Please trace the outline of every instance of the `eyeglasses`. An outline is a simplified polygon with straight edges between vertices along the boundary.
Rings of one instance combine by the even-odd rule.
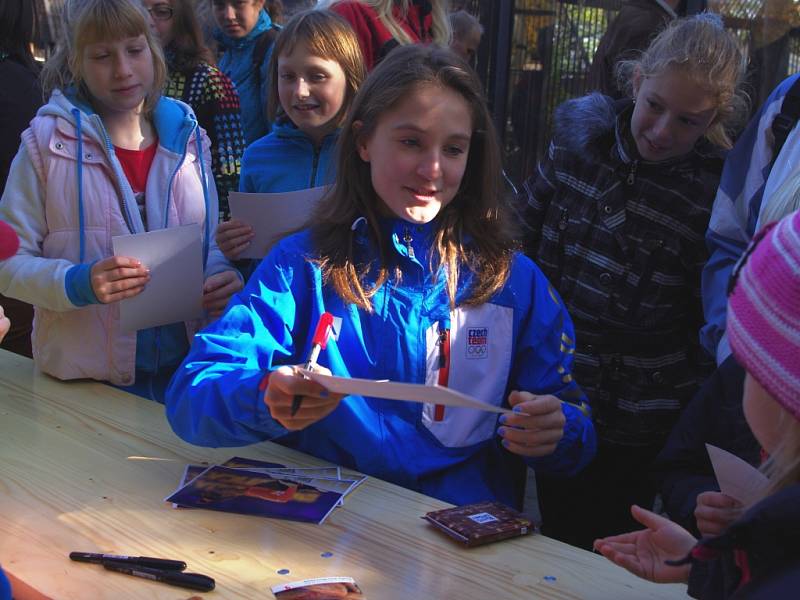
[[[154,20],[163,21],[170,20],[173,16],[174,12],[173,8],[165,4],[159,4],[147,9],[148,12]]]

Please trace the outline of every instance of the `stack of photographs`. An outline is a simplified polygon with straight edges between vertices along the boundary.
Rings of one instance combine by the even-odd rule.
[[[346,496],[365,480],[365,476],[336,467],[298,468],[235,456],[221,465],[187,465],[178,489],[165,499],[176,508],[199,508],[273,518],[277,518],[322,524],[337,506],[342,505]]]

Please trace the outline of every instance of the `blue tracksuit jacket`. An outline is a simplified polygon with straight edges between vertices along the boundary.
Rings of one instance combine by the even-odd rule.
[[[437,221],[420,227],[401,220],[388,220],[381,225],[392,240],[392,261],[402,272],[402,281],[387,283],[373,296],[372,314],[344,303],[334,290],[322,284],[319,267],[307,258],[313,254],[308,231],[285,238],[268,254],[243,291],[232,299],[223,317],[196,336],[191,351],[175,375],[167,394],[167,416],[175,432],[187,442],[209,446],[238,446],[270,440],[456,504],[494,499],[519,506],[524,478],[523,461],[503,448],[497,435],[497,414],[448,406],[442,421],[433,420],[433,406],[349,396],[329,416],[301,431],[289,432],[271,418],[258,386],[265,373],[281,366],[306,362],[314,327],[324,310],[344,319],[338,340],[329,344],[319,361],[336,375],[417,383],[436,383],[438,374],[440,329],[450,329],[450,387],[495,405],[507,405],[508,392],[515,389],[560,396],[567,421],[564,436],[553,455],[527,461],[529,465],[553,473],[574,474],[594,456],[596,440],[585,397],[570,375],[574,343],[573,326],[563,304],[540,270],[528,258],[517,254],[506,286],[484,305],[449,308],[444,279],[430,273],[428,255]],[[376,254],[361,219],[353,243],[368,256]],[[459,296],[466,295],[469,283],[465,276]]]

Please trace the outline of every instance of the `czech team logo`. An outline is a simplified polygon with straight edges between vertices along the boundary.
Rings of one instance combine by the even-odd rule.
[[[467,328],[467,336],[466,359],[485,359],[488,355],[488,328],[482,327],[476,328]]]

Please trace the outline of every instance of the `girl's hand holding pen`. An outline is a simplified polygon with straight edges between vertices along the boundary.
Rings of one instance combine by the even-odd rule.
[[[503,446],[513,453],[529,457],[545,456],[554,452],[563,435],[566,419],[559,399],[551,395],[538,396],[527,392],[513,391],[509,395],[509,404],[513,409],[515,414],[505,414],[500,417],[498,433],[503,439]]]
[[[90,272],[90,279],[93,292],[100,302],[106,304],[115,302],[138,295],[150,278],[150,271],[138,260],[133,258],[120,256],[112,256],[95,262],[92,266]]]
[[[269,381],[264,397],[264,401],[269,409],[272,417],[288,430],[300,430],[322,419],[333,411],[337,407],[343,396],[339,394],[330,393],[321,385],[309,379],[304,378],[296,371],[297,367],[283,366],[270,374]],[[293,400],[296,395],[302,396],[302,403],[294,416],[291,415]],[[329,370],[316,364],[314,370],[326,374],[330,374]]]

